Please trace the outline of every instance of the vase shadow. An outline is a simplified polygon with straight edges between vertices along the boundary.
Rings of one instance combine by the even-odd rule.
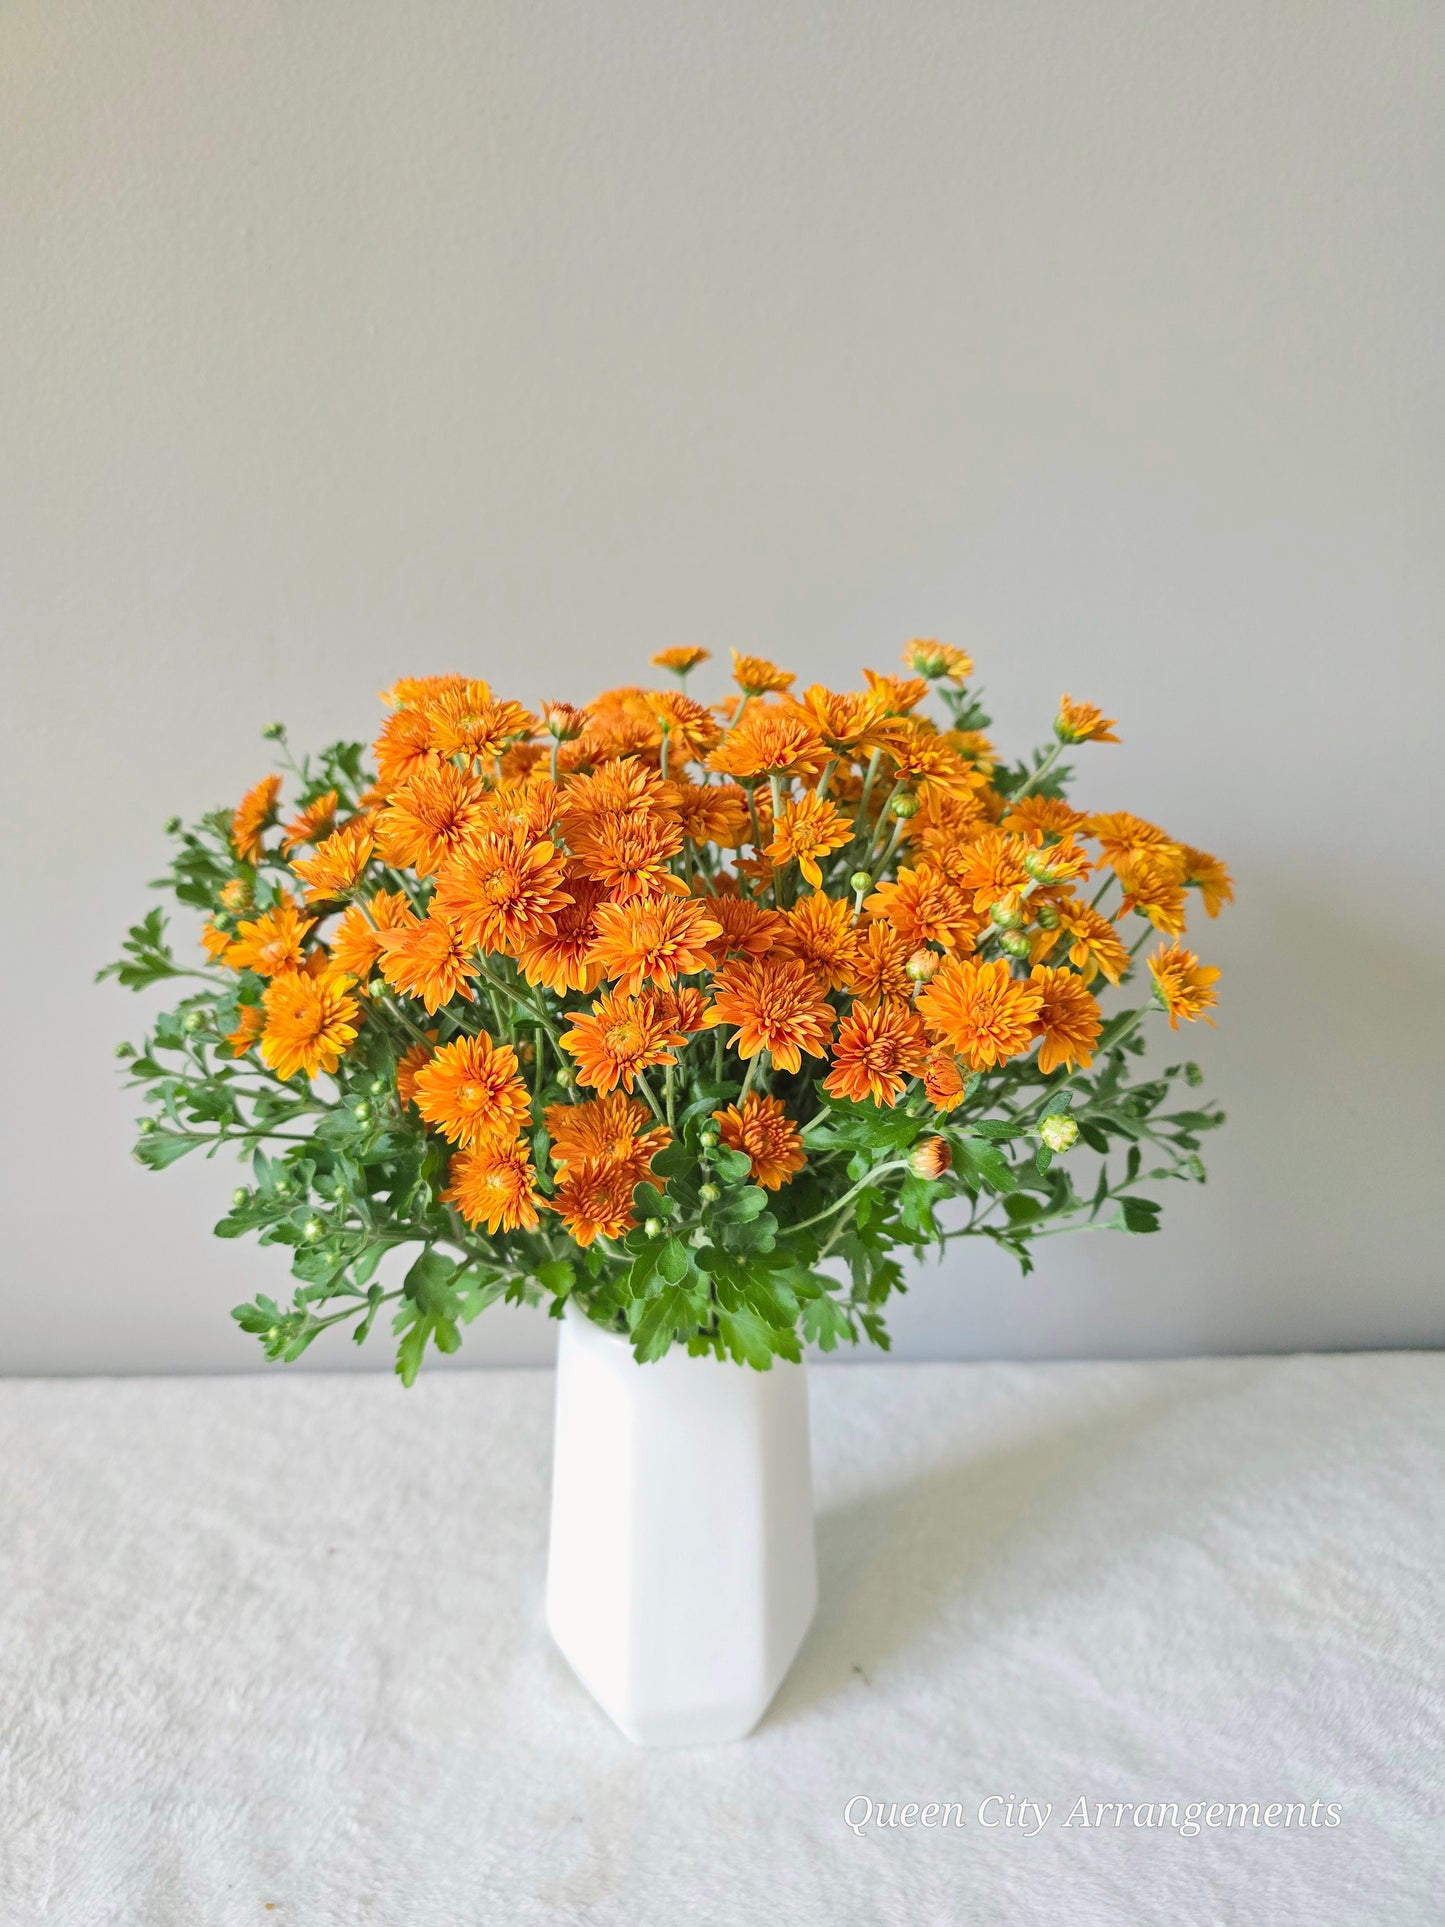
[[[951,1600],[987,1591],[990,1615],[1037,1606],[1040,1581],[1037,1558],[1020,1558],[1016,1585],[1010,1582],[1011,1553],[1035,1545],[1108,1463],[1135,1449],[1153,1421],[1181,1404],[1180,1394],[1153,1393],[993,1450],[984,1450],[822,1510],[818,1515],[819,1609],[813,1626],[763,1723],[783,1720],[862,1681],[922,1640]],[[1119,1535],[1082,1545],[1060,1533],[1057,1543],[1070,1549],[1048,1575],[1052,1584],[1073,1586],[1122,1551]],[[1150,1530],[1155,1507],[1141,1503],[1135,1533]],[[1161,1492],[1158,1509],[1162,1520],[1170,1500]]]

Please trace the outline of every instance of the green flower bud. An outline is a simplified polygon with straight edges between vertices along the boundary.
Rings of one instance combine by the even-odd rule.
[[[1059,927],[1062,918],[1056,905],[1044,903],[1037,906],[1034,919],[1042,930],[1051,931]]]
[[[273,1188],[276,1196],[281,1199],[291,1196],[294,1188],[288,1178],[281,1176],[276,1179]]]
[[[331,1188],[331,1195],[339,1201],[347,1199],[350,1195],[350,1186],[347,1180],[343,1178],[337,1178]]]
[[[267,1329],[266,1336],[268,1342],[274,1343],[281,1337],[281,1327],[274,1325]]]
[[[317,1242],[325,1235],[327,1227],[323,1221],[316,1217],[310,1217],[304,1224],[302,1228],[302,1236],[309,1242]]]
[[[278,721],[273,721],[262,727],[261,734],[264,740],[278,740],[284,738],[286,732],[284,724]]]
[[[371,1120],[373,1113],[372,1106],[369,1100],[364,1098],[353,1104],[353,1112],[358,1121],[364,1124]]]
[[[1056,881],[1056,871],[1051,861],[1051,851],[1047,849],[1028,850],[1023,859],[1023,864],[1028,875],[1039,882],[1047,884]]]
[[[1031,947],[1030,940],[1024,932],[1017,930],[1004,930],[999,937],[999,947],[1006,955],[1019,960],[1025,959],[1030,955]]]
[[[157,1127],[155,1119],[148,1117],[143,1117],[137,1121],[137,1130],[139,1135],[146,1136],[153,1135]]]
[[[208,1027],[208,1017],[206,1013],[198,1010],[189,1011],[183,1020],[183,1029],[190,1034],[195,1034]]]
[[[380,1096],[386,1093],[389,1088],[388,1081],[385,1077],[379,1076],[370,1082],[368,1089],[373,1096]]]
[[[559,1068],[556,1074],[555,1081],[558,1087],[565,1091],[573,1088],[575,1081],[573,1074],[565,1066]]]
[[[384,997],[386,989],[385,981],[379,977],[372,980],[366,987],[366,994],[375,1001]]]
[[[905,968],[910,979],[917,983],[924,984],[932,980],[937,971],[940,959],[936,953],[925,948],[920,948],[912,953],[908,959]]]
[[[859,869],[850,875],[849,882],[849,888],[855,893],[860,895],[872,889],[874,880],[870,873]]]
[[[1041,1140],[1053,1153],[1065,1153],[1078,1141],[1079,1127],[1075,1119],[1067,1112],[1051,1113],[1043,1119],[1038,1127]]]
[[[709,1125],[699,1133],[699,1144],[705,1151],[715,1148],[719,1141],[719,1133]]]
[[[182,820],[179,816],[173,815],[165,820],[163,827],[164,833],[168,835],[176,835],[182,830]]]
[[[239,1209],[249,1203],[251,1196],[249,1188],[243,1186],[235,1189],[232,1194],[232,1206]]]
[[[1004,898],[990,907],[989,918],[996,929],[1011,930],[1021,928],[1024,924],[1026,919],[1016,900],[1012,898]]]
[[[115,1045],[114,1056],[119,1059],[128,1059],[136,1055],[135,1046],[125,1042]]]
[[[660,1236],[663,1228],[661,1220],[654,1216],[646,1220],[643,1228],[645,1235],[649,1238],[654,1239]]]
[[[700,1200],[705,1204],[711,1204],[717,1202],[721,1196],[721,1192],[718,1186],[709,1182],[702,1185],[699,1189]]]
[[[1191,1061],[1184,1064],[1184,1074],[1186,1082],[1192,1087],[1197,1087],[1203,1083],[1203,1073],[1200,1067],[1196,1062]]]
[[[907,820],[916,815],[920,808],[919,798],[905,791],[894,797],[889,806],[891,815],[897,820]]]

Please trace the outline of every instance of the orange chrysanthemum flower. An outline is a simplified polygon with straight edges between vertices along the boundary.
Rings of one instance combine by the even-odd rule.
[[[234,970],[250,969],[263,977],[274,978],[302,967],[305,935],[314,927],[315,919],[301,917],[296,901],[283,894],[274,907],[257,919],[240,922],[237,936],[224,951],[224,962]]]
[[[1061,937],[1069,942],[1068,959],[1082,972],[1085,983],[1091,983],[1096,974],[1102,974],[1110,983],[1118,985],[1129,966],[1129,953],[1111,922],[1091,906],[1078,898],[1066,894],[1057,904],[1060,920],[1057,932],[1042,933],[1035,944],[1035,956],[1046,955]]]
[[[388,796],[426,770],[436,768],[442,759],[434,746],[432,724],[424,710],[408,706],[399,708],[387,719],[373,747],[378,776],[378,786]]]
[[[226,1040],[234,1057],[238,1058],[246,1054],[260,1038],[266,1023],[266,1013],[260,1005],[242,1005],[238,1007],[236,1029],[227,1035]]]
[[[510,743],[528,737],[536,730],[536,719],[520,704],[510,699],[492,701],[483,684],[469,684],[460,691],[448,693],[426,706],[436,748],[443,758],[458,756],[488,764],[496,762]]]
[[[796,860],[803,877],[816,888],[822,885],[822,875],[819,860],[851,841],[854,827],[827,798],[821,798],[813,791],[807,791],[797,798],[789,797],[784,803],[781,815],[776,821],[773,838],[765,853],[775,867],[779,867],[791,860]]]
[[[959,887],[972,894],[972,907],[977,912],[986,912],[995,904],[1006,902],[1027,886],[1031,879],[1024,862],[1032,847],[1020,837],[998,831],[986,831],[969,846],[952,873]]]
[[[609,1159],[584,1158],[568,1165],[556,1188],[554,1204],[575,1243],[585,1248],[599,1237],[616,1239],[635,1225],[632,1198],[637,1180],[631,1168]]]
[[[909,1001],[914,987],[907,970],[908,961],[916,947],[884,922],[874,922],[864,928],[846,977],[845,986],[861,1003],[876,1004],[888,1001]]]
[[[716,745],[721,733],[719,725],[706,707],[680,692],[648,692],[646,702],[661,735],[668,739],[671,761],[679,766],[686,760],[698,760]]]
[[[739,653],[733,648],[733,677],[747,698],[786,691],[795,679],[794,672],[785,671],[763,658]]]
[[[916,1007],[933,1034],[950,1045],[974,1071],[989,1069],[1028,1048],[1044,994],[1038,985],[1013,979],[1007,964],[1000,960],[986,962],[947,957],[931,983],[919,995]]]
[[[1119,859],[1130,857],[1143,850],[1175,850],[1180,848],[1163,829],[1129,812],[1094,813],[1086,820],[1085,831],[1100,842],[1106,862],[1113,866]]]
[[[614,980],[622,990],[636,994],[648,978],[663,986],[678,977],[704,969],[710,961],[709,946],[723,934],[722,926],[696,898],[667,897],[599,905],[595,919],[596,936],[587,960],[600,966],[604,977]]]
[[[437,1033],[432,1031],[428,1033],[429,1042],[417,1042],[411,1045],[397,1062],[395,1075],[398,1098],[404,1104],[414,1102],[416,1091],[416,1079],[418,1072],[430,1062]]]
[[[714,1000],[706,1015],[707,1026],[738,1025],[732,1042],[744,1059],[767,1049],[776,1069],[797,1072],[804,1053],[823,1058],[832,1034],[834,1015],[809,967],[794,960],[769,959],[758,963],[734,960],[727,963],[714,981]]]
[[[548,701],[541,704],[540,719],[544,730],[559,743],[572,741],[581,736],[586,725],[587,718],[584,710],[568,702],[562,701]]]
[[[807,1164],[800,1133],[778,1098],[750,1093],[739,1107],[734,1104],[713,1113],[723,1144],[729,1149],[745,1153],[750,1159],[752,1180],[766,1190],[777,1191]]]
[[[291,867],[307,884],[306,901],[313,903],[339,898],[356,884],[373,855],[374,840],[370,824],[365,818],[357,818],[322,841],[311,858],[294,861]]]
[[[704,661],[709,659],[710,653],[707,649],[696,646],[678,646],[665,649],[652,655],[651,660],[653,665],[673,672],[681,676],[685,676]]]
[[[336,790],[331,790],[305,806],[291,822],[283,828],[282,852],[289,856],[293,850],[307,843],[313,843],[330,833],[334,827],[339,798]]]
[[[233,940],[230,934],[209,918],[200,931],[200,942],[208,958],[213,962],[221,959]]]
[[[860,1103],[870,1097],[877,1104],[892,1108],[911,1078],[922,1072],[928,1047],[921,1021],[911,1009],[891,1001],[874,1005],[858,1004],[842,1019],[833,1049],[834,1067],[824,1081],[825,1090]]]
[[[1043,997],[1035,1021],[1035,1031],[1041,1040],[1038,1056],[1038,1069],[1047,1074],[1062,1065],[1079,1069],[1088,1068],[1103,1021],[1098,1005],[1077,972],[1038,964],[1031,972],[1030,981],[1038,985]]]
[[[954,1052],[946,1045],[934,1045],[926,1056],[923,1073],[923,1083],[925,1094],[936,1111],[946,1114],[957,1108],[964,1100],[966,1088],[966,1077]]]
[[[673,1048],[686,1042],[686,1033],[678,1027],[676,1009],[669,998],[650,990],[633,997],[616,990],[605,993],[588,1012],[571,1014],[571,1028],[561,1036],[561,1045],[576,1061],[578,1082],[605,1094],[620,1086],[630,1094],[638,1076],[649,1067],[677,1062]]]
[[[919,723],[899,724],[889,742],[889,749],[894,761],[896,778],[907,782],[914,791],[924,795],[934,791],[952,795],[965,795],[972,789],[981,787],[985,780],[982,774],[937,732]]]
[[[745,791],[736,784],[694,784],[685,782],[677,785],[679,824],[685,837],[697,846],[710,842],[722,848],[737,848],[750,841],[751,828]]]
[[[927,684],[922,678],[901,679],[865,668],[864,674],[869,690],[882,702],[886,714],[895,718],[906,717],[928,693]]]
[[[463,942],[487,952],[498,951],[515,956],[528,943],[553,932],[557,916],[570,901],[565,885],[566,859],[548,839],[529,843],[518,834],[493,833],[470,840],[443,868],[438,878],[434,905],[455,927]]]
[[[272,980],[262,998],[266,1021],[260,1044],[262,1060],[284,1080],[301,1072],[309,1077],[321,1072],[331,1073],[356,1035],[362,1012],[354,999],[347,994],[345,978],[329,973],[316,978],[303,971],[293,971]]]
[[[582,867],[620,900],[671,892],[686,895],[687,883],[669,870],[670,860],[680,852],[684,836],[676,818],[652,813],[626,814],[609,810],[584,820],[569,831],[573,850]]]
[[[399,892],[380,890],[372,895],[364,908],[357,903],[350,906],[339,921],[330,939],[332,961],[337,968],[363,983],[368,977],[384,949],[380,932],[391,929],[404,929],[419,921],[405,896]]]
[[[1234,902],[1233,879],[1224,863],[1207,853],[1184,845],[1184,884],[1200,888],[1206,913],[1212,918],[1216,917],[1224,904]]]
[[[378,932],[383,949],[379,961],[383,979],[391,987],[422,1002],[429,1015],[456,997],[472,1002],[474,995],[467,980],[478,974],[470,947],[462,941],[455,928],[433,905],[424,919]]]
[[[587,819],[609,814],[668,813],[677,791],[675,786],[665,782],[657,769],[636,760],[606,760],[590,774],[573,776],[560,796],[563,819],[569,834]]]
[[[401,678],[379,694],[379,699],[390,707],[415,708],[431,703],[448,694],[468,688],[479,693],[477,700],[486,700],[489,694],[488,685],[479,679],[467,679],[455,673],[441,675]]]
[[[1160,931],[1170,935],[1181,935],[1186,926],[1187,908],[1182,878],[1184,865],[1183,852],[1176,846],[1161,846],[1158,850],[1144,849],[1131,857],[1118,859],[1114,867],[1124,892],[1117,918],[1133,912],[1143,915]]]
[[[520,1078],[516,1054],[509,1045],[495,1045],[485,1032],[459,1038],[435,1051],[429,1062],[416,1073],[414,1101],[422,1117],[452,1142],[471,1147],[487,1139],[510,1142],[529,1119],[529,1096]]]
[[[868,754],[887,745],[891,738],[883,726],[887,718],[887,704],[877,693],[834,692],[819,684],[809,686],[800,698],[791,699],[788,706],[799,719],[817,734],[832,755],[849,757]]]
[[[384,860],[397,868],[412,868],[420,879],[435,874],[450,855],[457,851],[479,823],[486,794],[483,782],[449,762],[419,771],[396,789],[388,806],[379,813],[376,825],[377,845]]]
[[[666,1128],[653,1122],[652,1113],[643,1100],[618,1090],[604,1096],[574,1104],[548,1107],[544,1120],[552,1141],[551,1156],[558,1173],[586,1159],[608,1162],[631,1170],[637,1183],[649,1172],[652,1158],[670,1141]]]
[[[710,770],[745,780],[773,774],[805,776],[821,769],[828,758],[827,749],[815,730],[794,711],[776,706],[753,706],[745,714],[707,759]]]
[[[1196,954],[1177,945],[1161,946],[1148,960],[1158,1002],[1169,1014],[1171,1029],[1178,1030],[1180,1018],[1193,1022],[1202,1016],[1212,1026],[1213,1020],[1204,1013],[1219,1002],[1213,986],[1222,974],[1217,967],[1199,965]]]
[[[909,951],[934,943],[948,949],[972,950],[975,932],[982,927],[982,919],[971,916],[959,891],[933,866],[920,863],[917,868],[900,867],[895,881],[882,883],[865,901],[865,909],[886,921]]]
[[[602,980],[601,966],[589,960],[596,932],[595,914],[606,895],[603,886],[580,874],[570,865],[563,879],[570,901],[554,913],[552,928],[528,939],[516,953],[521,972],[528,984],[545,986],[560,997],[573,990],[590,994]]]
[[[246,793],[232,817],[230,833],[232,846],[239,859],[255,864],[263,853],[262,833],[274,818],[282,785],[281,776],[273,774],[266,777]]]
[[[1037,835],[1062,836],[1088,828],[1090,820],[1086,814],[1075,809],[1061,799],[1039,795],[1031,795],[1010,806],[1001,823],[1000,828],[1032,839]]]
[[[819,889],[783,915],[777,938],[777,949],[805,964],[827,991],[849,987],[859,957],[860,939],[850,904],[844,899],[833,899]]]
[[[534,1188],[534,1169],[526,1149],[519,1143],[487,1142],[474,1150],[461,1150],[450,1160],[448,1188],[439,1194],[443,1202],[454,1203],[468,1223],[491,1232],[535,1229],[539,1223],[538,1198]]]
[[[1091,704],[1076,702],[1066,693],[1061,699],[1054,726],[1056,735],[1063,743],[1078,743],[1088,741],[1116,743],[1120,740],[1113,733],[1117,720],[1104,717],[1100,709]]]
[[[720,934],[709,946],[711,963],[716,967],[730,954],[740,954],[755,960],[768,954],[780,940],[785,924],[784,916],[748,898],[725,891],[715,895],[699,896],[709,915],[720,927]]]
[[[914,638],[903,647],[902,660],[918,676],[930,680],[945,678],[962,683],[973,672],[974,662],[965,651],[933,639]]]

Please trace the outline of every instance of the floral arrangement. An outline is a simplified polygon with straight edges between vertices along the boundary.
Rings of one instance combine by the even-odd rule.
[[[369,767],[362,746],[342,742],[296,764],[281,725],[268,726],[296,791],[285,809],[279,773],[176,838],[165,889],[207,916],[194,965],[176,960],[159,909],[133,928],[112,973],[131,988],[183,979],[187,995],[120,1057],[148,1100],[135,1155],[156,1170],[197,1149],[234,1145],[252,1167],[215,1232],[290,1247],[297,1286],[289,1307],[262,1296],[232,1314],[275,1358],[293,1360],[327,1327],[348,1323],[359,1343],[391,1305],[400,1376],[411,1384],[429,1343],[454,1352],[463,1325],[496,1300],[576,1304],[652,1361],[675,1343],[758,1367],[864,1337],[886,1347],[883,1303],[904,1285],[899,1253],[987,1237],[1029,1267],[1033,1242],[1069,1229],[1156,1230],[1160,1207],[1141,1185],[1203,1178],[1199,1138],[1223,1118],[1175,1091],[1201,1082],[1192,1062],[1146,1071],[1143,1027],[1152,1010],[1176,1029],[1214,1006],[1218,973],[1181,945],[1191,890],[1211,918],[1233,894],[1224,865],[1131,813],[1084,814],[1066,801],[1073,747],[1119,740],[1098,708],[1063,697],[1049,745],[1015,766],[998,760],[963,651],[918,639],[904,649],[905,678],[867,671],[865,690],[839,694],[734,651],[734,695],[708,706],[685,691],[706,650],[671,648],[652,658],[680,687],[613,689],[584,707],[548,701],[536,713],[461,675],[397,682]],[[1158,933],[1138,997],[1139,950]]]

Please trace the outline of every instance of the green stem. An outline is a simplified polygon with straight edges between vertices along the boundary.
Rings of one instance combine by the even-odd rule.
[[[853,1186],[843,1197],[811,1217],[785,1227],[788,1233],[803,1230],[823,1221],[841,1211],[863,1191],[893,1172],[907,1169],[907,1160],[894,1160],[875,1167]]]
[[[1015,803],[1027,796],[1048,774],[1057,763],[1064,752],[1066,744],[1056,741],[1031,774],[1011,796],[1008,801]]]

